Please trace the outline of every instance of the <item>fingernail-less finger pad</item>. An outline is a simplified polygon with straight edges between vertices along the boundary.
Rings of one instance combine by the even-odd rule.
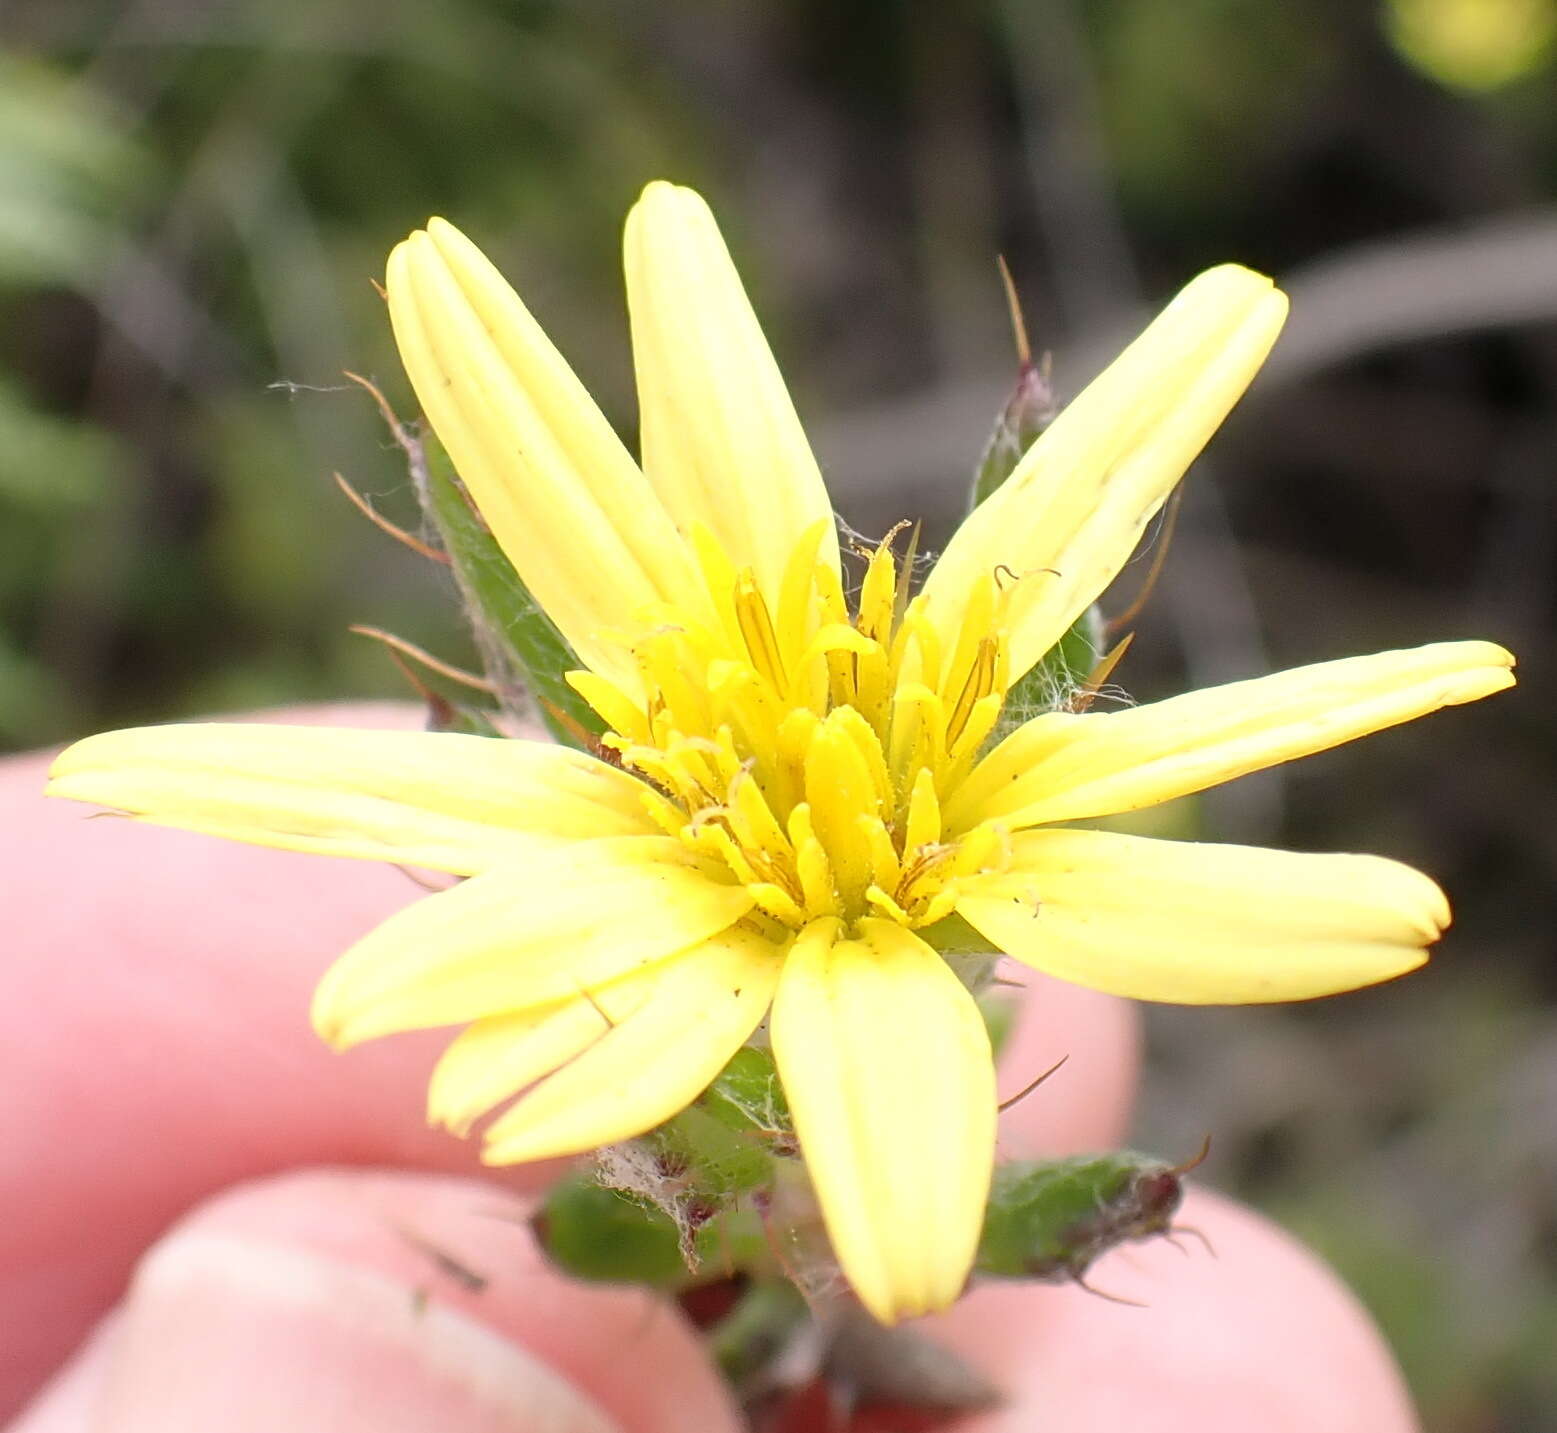
[[[4,1425],[6,1433],[81,1433],[99,1426],[98,1415],[105,1372],[118,1338],[118,1315],[109,1315],[93,1331],[70,1358],[43,1387],[16,1420]]]
[[[443,1433],[456,1427],[464,1433],[614,1433],[619,1427],[554,1370],[462,1313],[418,1297],[415,1289],[385,1275],[296,1249],[212,1232],[190,1231],[169,1241],[147,1257],[134,1283],[107,1382],[105,1422],[119,1433],[219,1427],[231,1433],[305,1427],[312,1433]]]

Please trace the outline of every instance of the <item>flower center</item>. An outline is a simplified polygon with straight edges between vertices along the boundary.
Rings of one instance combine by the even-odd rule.
[[[954,649],[948,651],[927,617],[925,597],[907,597],[913,546],[900,565],[891,546],[903,523],[871,552],[852,614],[835,568],[819,560],[820,526],[795,547],[777,593],[765,594],[751,569],[736,571],[706,534],[693,535],[718,620],[701,622],[682,612],[658,612],[630,643],[645,697],[635,701],[593,672],[570,678],[612,729],[603,744],[651,785],[650,808],[663,827],[747,886],[761,912],[794,929],[818,917],[886,916],[916,928],[940,920],[954,909],[959,878],[1006,867],[1007,833],[992,823],[952,831],[941,819],[944,801],[971,768],[998,720],[1006,691],[1002,586],[993,576],[969,609]]]

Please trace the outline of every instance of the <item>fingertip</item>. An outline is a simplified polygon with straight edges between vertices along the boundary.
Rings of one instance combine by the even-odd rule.
[[[1145,1305],[1136,1308],[1080,1289],[1019,1283],[987,1283],[937,1323],[935,1333],[990,1375],[1007,1392],[1008,1404],[967,1424],[966,1433],[1016,1433],[1036,1422],[1078,1433],[1150,1426],[1154,1433],[1312,1433],[1415,1433],[1418,1425],[1397,1366],[1374,1324],[1355,1298],[1319,1258],[1264,1218],[1208,1190],[1189,1189],[1179,1221],[1202,1232],[1216,1254],[1187,1241],[1184,1252],[1161,1239],[1119,1249],[1088,1271],[1088,1283],[1108,1295]]]
[[[100,1426],[99,1413],[105,1373],[112,1356],[112,1345],[117,1335],[118,1319],[111,1314],[98,1325],[14,1421],[6,1424],[6,1433],[85,1433]]]
[[[182,1211],[224,1186],[281,1168],[335,1162],[474,1172],[476,1151],[421,1121],[426,1079],[447,1036],[427,1031],[335,1057],[308,1028],[309,992],[338,953],[418,893],[403,872],[376,863],[304,856],[135,824],[40,794],[50,755],[37,753],[0,760],[0,860],[16,898],[7,906],[8,1001],[0,1015],[6,1082],[0,1101],[0,1139],[19,1190],[12,1215],[0,1228],[1,1418],[13,1411],[119,1293],[134,1257]],[[256,720],[377,728],[415,726],[424,715],[406,703],[370,703],[278,710]],[[511,1178],[538,1186],[545,1172],[524,1169]]]
[[[1001,1099],[1010,1100],[1059,1059],[1065,1061],[1044,1083],[1006,1108],[1000,1123],[1000,1151],[1003,1158],[1051,1157],[1116,1146],[1129,1130],[1139,1070],[1141,1040],[1139,1010],[1134,1003],[1051,978],[1006,961],[1001,976],[1022,983],[1021,1010],[1001,1057]]]
[[[544,1427],[559,1433],[666,1433],[686,1428],[734,1429],[734,1417],[722,1388],[677,1311],[638,1291],[576,1284],[549,1270],[530,1239],[523,1204],[497,1186],[449,1177],[368,1171],[318,1171],[266,1179],[230,1192],[196,1210],[149,1252],[137,1270],[103,1381],[101,1416],[120,1433],[176,1427],[220,1427],[239,1433],[287,1427],[402,1433]]]

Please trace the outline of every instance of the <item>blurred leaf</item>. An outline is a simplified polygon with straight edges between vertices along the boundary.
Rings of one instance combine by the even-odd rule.
[[[59,283],[88,288],[96,269],[104,262],[123,216],[137,204],[148,176],[148,159],[126,135],[103,98],[69,77],[43,65],[0,51],[0,281],[15,283]]]
[[[31,406],[17,387],[0,377],[0,498],[36,509],[70,508],[97,499],[120,460],[120,445],[113,436],[89,424],[55,417]]]
[[[0,745],[16,745],[33,742],[39,734],[57,730],[64,704],[58,683],[37,661],[19,651],[0,632]]]
[[[1156,0],[1122,0],[1114,5],[1088,7],[1097,38],[1100,101],[1104,106],[1116,181],[1131,199],[1157,210],[1238,203],[1238,177],[1259,162],[1263,141],[1285,134],[1285,122],[1304,101],[1332,54],[1331,23],[1308,7],[1269,4],[1264,0],[1183,0],[1168,6]]]

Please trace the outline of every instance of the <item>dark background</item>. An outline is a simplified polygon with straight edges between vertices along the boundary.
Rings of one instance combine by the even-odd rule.
[[[1308,660],[1450,637],[1489,636],[1521,654],[1520,689],[1159,814],[1165,833],[1383,852],[1424,866],[1451,890],[1458,924],[1428,971],[1397,986],[1293,1010],[1156,1011],[1140,1142],[1176,1156],[1217,1135],[1210,1177],[1286,1220],[1330,1255],[1383,1321],[1437,1433],[1550,1428],[1557,1413],[1557,981],[1551,957],[1553,831],[1550,643],[1557,446],[1557,0],[1175,0],[1056,0],[958,5],[928,0],[692,0],[688,3],[106,3],[12,0],[0,12],[0,744],[23,747],[121,723],[316,697],[403,692],[394,667],[347,623],[375,622],[460,661],[470,657],[435,572],[367,527],[329,482],[337,468],[399,520],[415,523],[403,469],[345,367],[373,375],[409,410],[373,279],[391,243],[433,211],[452,217],[494,254],[628,436],[634,423],[618,254],[621,219],[643,181],[661,175],[697,185],[717,208],[849,522],[871,535],[910,515],[944,538],[1014,366],[994,255],[1006,254],[1063,397],[1077,390],[1148,311],[1200,268],[1231,257],[1277,274],[1295,299],[1287,338],[1192,480],[1172,557],[1119,680],[1139,699]]]

